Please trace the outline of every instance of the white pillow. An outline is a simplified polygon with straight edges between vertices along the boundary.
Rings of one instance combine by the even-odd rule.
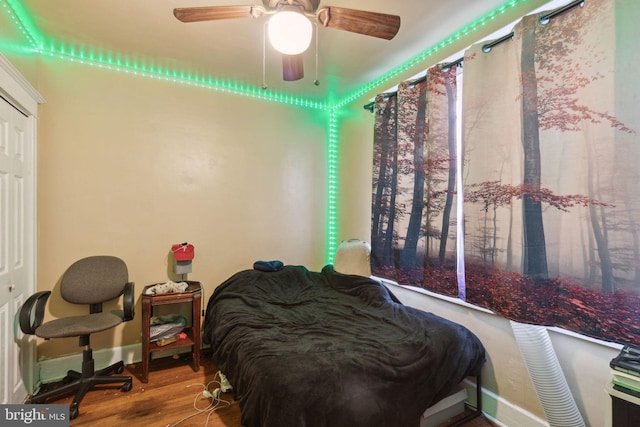
[[[341,243],[337,249],[333,265],[335,271],[343,274],[358,275],[368,277],[371,275],[370,257],[371,247],[368,242],[357,239],[350,239]]]

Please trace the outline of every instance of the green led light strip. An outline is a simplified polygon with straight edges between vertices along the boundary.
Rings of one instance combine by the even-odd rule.
[[[327,234],[326,238],[327,242],[327,264],[332,264],[337,247],[337,218],[338,172],[338,144],[339,140],[338,135],[337,114],[335,109],[329,109],[329,125],[327,151],[327,201],[328,205],[327,216]]]
[[[232,80],[220,79],[210,75],[198,75],[170,69],[145,63],[137,63],[109,55],[102,56],[98,54],[94,56],[80,52],[76,52],[72,49],[60,48],[56,50],[43,49],[39,52],[43,55],[82,64],[149,78],[222,92],[296,106],[311,109],[326,110],[326,103],[288,94],[288,93],[270,90],[264,90],[259,87]]]
[[[21,3],[17,0],[3,0],[1,3],[3,8],[11,19],[16,25],[16,26],[29,42],[32,48],[37,50],[43,38],[41,33],[36,28],[33,24],[29,14],[24,9]]]
[[[43,46],[44,36],[35,28],[29,15],[24,9],[19,0],[0,0],[3,7],[36,51],[50,56],[105,68],[112,70],[183,84],[212,89],[235,94],[307,108],[325,110],[338,109],[369,93],[380,86],[393,84],[399,75],[418,66],[442,49],[458,42],[510,10],[531,0],[511,0],[484,15],[442,41],[376,79],[364,85],[335,102],[320,102],[275,91],[265,91],[261,88],[241,82],[222,80],[212,76],[195,76],[190,72],[165,69],[161,67],[137,62],[119,54],[88,51],[71,46],[67,48],[61,43],[50,42],[48,47]]]
[[[492,21],[514,8],[531,0],[510,0],[502,5],[474,21],[452,35],[407,61],[396,67],[377,79],[366,84],[348,94],[334,104],[332,104],[332,108],[340,108],[371,92],[376,88],[381,87],[391,86],[397,83],[397,77],[405,72],[415,68],[441,50],[466,38],[476,31],[482,28]]]
[[[275,91],[265,91],[261,88],[240,82],[219,79],[212,76],[199,76],[183,70],[173,70],[152,64],[140,63],[118,54],[88,51],[50,42],[48,47],[44,47],[43,36],[34,25],[30,16],[24,9],[19,0],[0,0],[0,4],[28,41],[35,52],[55,58],[139,76],[244,96],[306,108],[328,112],[327,169],[327,260],[330,264],[337,248],[338,164],[339,145],[337,111],[350,103],[380,87],[393,85],[399,76],[405,72],[417,67],[442,49],[462,40],[508,11],[531,0],[511,0],[479,18],[442,41],[376,79],[351,92],[336,102],[320,102]],[[331,93],[328,99],[334,99]]]
[[[223,92],[311,109],[326,110],[326,102],[313,100],[273,90],[264,90],[260,87],[237,81],[222,79],[209,75],[198,75],[189,71],[173,69],[154,64],[153,62],[130,58],[129,56],[113,52],[106,52],[100,49],[86,49],[49,39],[45,43],[44,38],[31,23],[31,19],[18,0],[0,0],[2,5],[21,32],[28,40],[33,50],[45,56],[139,76]]]

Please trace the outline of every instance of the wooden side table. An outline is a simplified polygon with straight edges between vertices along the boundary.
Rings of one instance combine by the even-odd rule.
[[[200,282],[192,281],[186,281],[188,288],[184,292],[163,294],[159,295],[147,295],[145,291],[153,285],[146,286],[143,291],[142,298],[142,375],[141,382],[148,383],[149,365],[150,359],[153,352],[189,346],[192,346],[193,370],[197,372],[200,366],[201,324],[201,312],[202,292]],[[150,342],[150,322],[153,315],[153,307],[162,305],[186,303],[190,302],[192,306],[192,313],[191,326],[184,329],[188,338],[177,341],[164,346],[159,346],[154,342]]]

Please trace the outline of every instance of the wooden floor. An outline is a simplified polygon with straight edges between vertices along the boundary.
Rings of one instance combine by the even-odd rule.
[[[208,391],[213,391],[217,386],[210,383],[216,379],[217,370],[209,358],[203,356],[200,371],[194,372],[191,367],[190,359],[174,359],[170,357],[151,361],[150,365],[149,382],[145,384],[140,382],[141,370],[141,363],[127,366],[123,375],[133,375],[133,386],[130,392],[122,393],[118,387],[102,386],[89,392],[80,404],[78,417],[70,422],[71,426],[111,427],[124,426],[135,427],[140,426],[149,427],[153,426],[164,427],[175,426],[242,427],[240,423],[240,410],[231,393],[222,393],[221,398],[229,402],[214,411],[209,405],[212,400],[202,397],[202,392],[208,384]],[[482,416],[463,425],[466,427],[489,427],[494,425]],[[69,404],[72,400],[72,396],[65,396],[49,403]]]

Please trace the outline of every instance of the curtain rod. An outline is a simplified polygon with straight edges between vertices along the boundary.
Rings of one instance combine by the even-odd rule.
[[[462,57],[458,59],[446,64],[441,65],[441,69],[444,73],[445,72],[449,71],[449,69],[455,66],[462,66],[464,59],[464,57]]]
[[[483,45],[481,50],[485,53],[486,53],[490,52],[492,48],[501,43],[512,39],[514,35],[513,31],[497,39]]]
[[[548,23],[552,18],[565,12],[571,9],[576,6],[584,7],[585,1],[587,0],[574,0],[574,1],[556,9],[543,16],[539,19],[539,22],[544,25]]]
[[[554,10],[553,10],[539,18],[539,23],[545,25],[553,18],[577,6],[583,7],[586,0],[575,0],[565,5]],[[514,35],[513,31],[505,35],[482,46],[482,51],[486,53],[490,52],[493,47],[505,41],[512,39]],[[463,57],[441,66],[441,70],[448,71],[451,67],[463,64],[464,58]],[[375,102],[371,102],[363,106],[363,108],[373,113]],[[426,80],[426,74],[425,76],[414,81],[414,84],[420,83]],[[398,92],[389,93],[390,97],[394,95]]]
[[[540,24],[544,25],[548,24],[551,19],[571,9],[576,6],[580,5],[580,7],[584,7],[585,0],[574,0],[574,1],[556,9],[551,11],[546,14],[541,16],[538,21]],[[490,52],[492,48],[501,43],[508,40],[512,39],[514,35],[513,31],[508,34],[491,42],[487,43],[482,46],[482,51],[486,53]]]
[[[545,25],[549,23],[551,19],[571,9],[576,6],[580,5],[580,7],[583,7],[586,0],[574,0],[574,1],[556,9],[551,11],[546,14],[541,16],[538,21],[540,24]],[[491,42],[487,43],[482,46],[482,51],[486,53],[490,52],[492,48],[501,43],[508,40],[512,39],[514,35],[513,31],[508,34]]]
[[[447,64],[443,64],[441,67],[441,71],[447,72],[451,67],[463,64],[462,63],[464,58],[460,58]],[[426,73],[424,76],[418,78],[411,81],[410,87],[411,87],[424,82],[428,79],[427,78]],[[373,113],[375,102],[371,102],[363,106],[363,108]],[[389,97],[397,95],[397,91],[389,92],[385,94]]]
[[[364,109],[369,111],[369,112],[373,113],[375,104],[375,101],[373,101],[369,103],[364,105],[363,107]],[[388,98],[389,97],[395,96],[397,95],[397,91],[393,91],[395,92],[390,92],[386,94]],[[426,77],[422,78],[420,78],[420,80],[425,81],[426,79]]]
[[[418,84],[425,82],[427,79],[426,74],[423,76],[415,79],[411,81],[410,87],[412,87]],[[374,108],[375,102],[371,102],[363,106],[363,108],[372,112]],[[389,97],[397,95],[397,91],[393,91],[395,92],[390,92],[384,94],[388,97]]]

